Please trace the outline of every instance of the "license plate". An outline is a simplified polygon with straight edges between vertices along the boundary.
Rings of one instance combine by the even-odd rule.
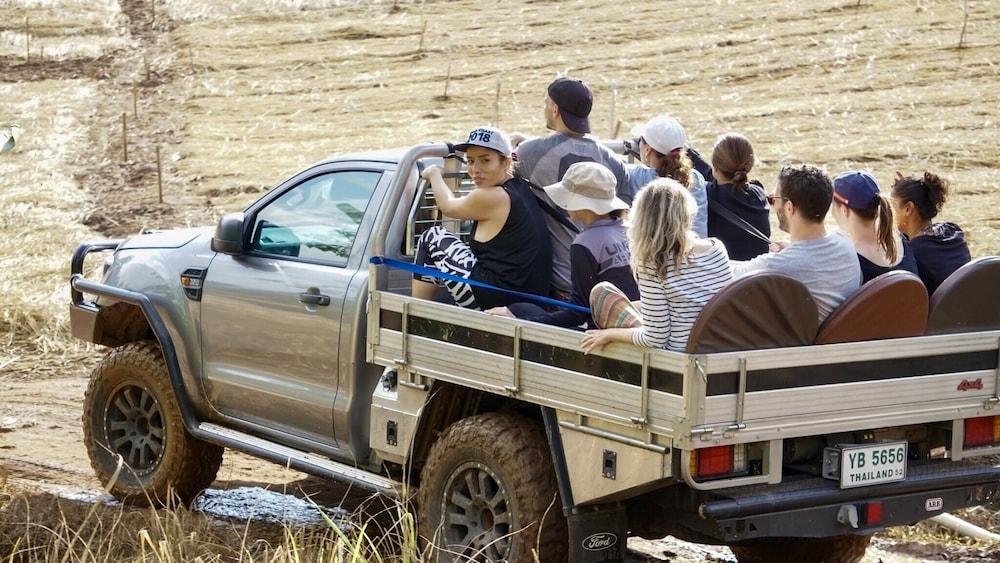
[[[854,445],[845,445],[840,447],[840,487],[844,489],[905,480],[906,476],[907,452],[907,444],[904,440],[897,442],[883,442],[876,444]]]

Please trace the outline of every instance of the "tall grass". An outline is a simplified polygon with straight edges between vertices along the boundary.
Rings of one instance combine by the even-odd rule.
[[[97,89],[83,80],[58,82],[35,82],[16,85],[0,84],[0,97],[23,128],[21,139],[13,151],[0,156],[0,230],[4,242],[0,251],[0,369],[19,371],[36,376],[43,372],[64,372],[65,363],[85,353],[87,347],[68,338],[67,282],[70,258],[76,244],[96,236],[78,221],[87,200],[87,195],[76,186],[67,165],[76,162],[80,154],[88,150],[88,136],[84,117],[88,108],[97,101]],[[39,101],[47,95],[61,102],[42,111]]]
[[[236,561],[277,563],[308,562],[340,563],[371,562],[422,562],[427,558],[419,549],[413,515],[402,503],[386,503],[383,512],[359,509],[342,522],[325,515],[321,524],[311,526],[253,521],[221,520],[178,506],[161,509],[128,507],[118,504],[85,504],[45,494],[0,495],[0,560],[5,563],[28,562],[63,563],[70,560],[85,563],[132,561],[163,563]]]

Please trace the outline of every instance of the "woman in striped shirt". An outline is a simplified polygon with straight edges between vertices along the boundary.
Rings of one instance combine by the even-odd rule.
[[[581,341],[583,353],[589,353],[611,342],[629,342],[639,346],[684,351],[691,328],[703,308],[712,296],[733,279],[725,246],[716,239],[699,239],[691,230],[697,206],[691,194],[673,179],[663,178],[651,183],[637,195],[630,213],[629,241],[632,252],[632,265],[640,290],[639,316],[642,325],[635,328],[605,327],[587,332]],[[609,301],[628,299],[610,284],[598,284],[591,295],[591,301],[595,306],[595,319],[601,320],[597,308],[607,308]]]

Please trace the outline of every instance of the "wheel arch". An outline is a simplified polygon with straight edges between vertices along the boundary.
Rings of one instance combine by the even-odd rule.
[[[542,424],[542,414],[539,406],[509,397],[442,381],[435,381],[428,392],[428,400],[419,417],[413,441],[409,464],[412,469],[412,475],[419,475],[422,467],[426,461],[431,448],[449,426],[463,419],[488,412],[509,411],[517,412]]]
[[[146,340],[155,340],[156,336],[148,320],[140,307],[126,302],[119,302],[108,306],[102,307],[98,313],[94,328],[93,343],[111,347],[117,347],[128,343]]]

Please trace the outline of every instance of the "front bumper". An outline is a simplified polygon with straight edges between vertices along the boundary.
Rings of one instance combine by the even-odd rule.
[[[71,292],[70,321],[72,336],[93,343],[100,343],[101,336],[98,332],[99,328],[98,317],[101,309],[95,302],[85,300],[83,293],[73,283],[83,276],[85,258],[92,253],[116,249],[121,244],[122,240],[106,240],[108,241],[92,242],[86,243],[78,247],[72,256],[70,278]]]
[[[100,343],[100,335],[97,333],[98,327],[99,306],[91,302],[81,304],[71,304],[70,309],[70,320],[71,330],[73,337],[92,343]]]

